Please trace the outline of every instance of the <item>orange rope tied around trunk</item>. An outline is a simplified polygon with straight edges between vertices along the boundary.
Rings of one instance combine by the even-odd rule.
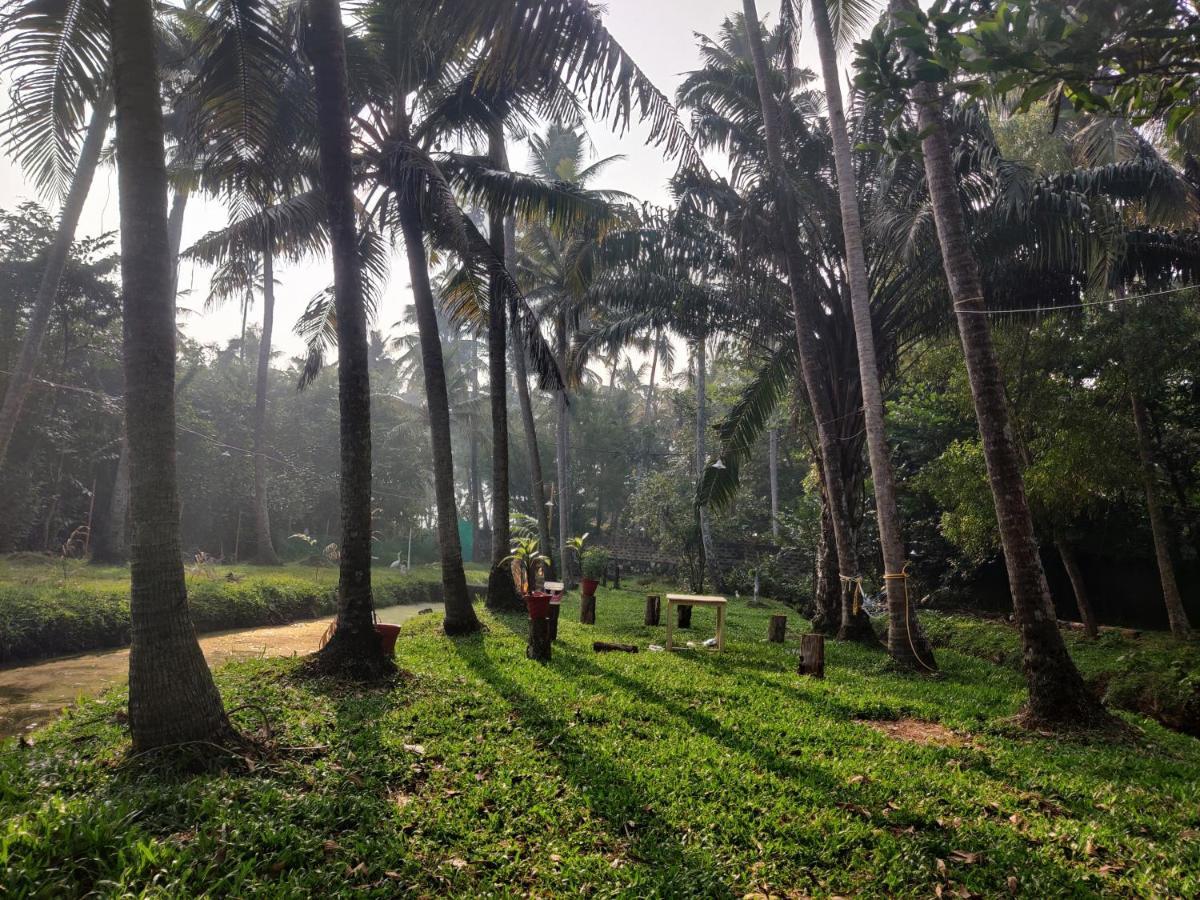
[[[909,575],[907,570],[910,563],[906,562],[900,573],[884,573],[882,577],[885,581],[893,579],[903,579],[905,603],[905,619],[906,631],[911,652],[916,660],[929,672],[936,673],[937,669],[932,667],[923,660],[917,650],[912,636],[911,617],[908,584]]]

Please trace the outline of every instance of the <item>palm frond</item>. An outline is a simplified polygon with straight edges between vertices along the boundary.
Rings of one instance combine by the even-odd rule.
[[[74,172],[90,106],[95,106],[110,88],[110,50],[107,0],[7,0],[0,9],[0,33],[5,45],[0,57],[3,75],[10,83],[10,105],[0,117],[5,149],[42,193],[59,198],[67,192]]]

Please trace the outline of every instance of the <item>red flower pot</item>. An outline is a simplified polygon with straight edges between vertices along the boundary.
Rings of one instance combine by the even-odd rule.
[[[549,617],[549,607],[551,599],[551,595],[541,591],[534,591],[526,594],[524,597],[530,619],[544,619]]]
[[[599,585],[599,581],[594,579],[582,578],[581,581],[581,592],[585,595],[590,596],[594,596]]]
[[[401,626],[392,624],[376,623],[374,627],[377,634],[380,640],[382,649],[385,654],[389,656],[394,654],[395,646],[400,630]]]

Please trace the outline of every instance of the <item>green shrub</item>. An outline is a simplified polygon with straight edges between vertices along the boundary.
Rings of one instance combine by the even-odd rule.
[[[582,552],[581,565],[583,577],[598,581],[604,577],[609,561],[609,554],[607,550],[600,548],[594,548]]]

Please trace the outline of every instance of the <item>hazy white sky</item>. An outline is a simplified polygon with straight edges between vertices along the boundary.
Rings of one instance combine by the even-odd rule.
[[[736,0],[607,0],[606,22],[611,31],[660,89],[672,97],[682,74],[698,65],[694,33],[715,34],[724,18],[742,7]],[[623,154],[628,158],[610,168],[597,186],[621,189],[643,200],[666,204],[668,197],[665,184],[675,168],[660,150],[643,146],[644,131],[636,127],[619,139],[600,123],[589,128],[598,155]],[[299,352],[301,344],[291,328],[313,294],[333,280],[328,260],[313,260],[298,264],[281,264],[277,269],[276,347],[289,355]],[[202,342],[222,342],[240,332],[240,314],[234,305],[213,313],[200,314],[207,291],[208,270],[186,264],[180,274],[180,306],[198,311],[184,319],[186,332]],[[114,171],[98,172],[78,234],[88,236],[118,228],[118,209]],[[410,299],[409,281],[402,253],[396,254],[385,301],[376,325],[386,330],[400,319]],[[219,204],[199,200],[189,203],[184,232],[185,247],[201,235],[224,224],[225,214]],[[23,199],[36,199],[21,172],[6,159],[0,157],[0,206],[8,208]],[[815,56],[805,41],[798,63],[816,68]],[[777,16],[776,0],[759,0],[759,14]],[[515,168],[524,165],[525,153],[519,147],[510,154]],[[257,308],[251,311],[252,321],[262,313]]]

